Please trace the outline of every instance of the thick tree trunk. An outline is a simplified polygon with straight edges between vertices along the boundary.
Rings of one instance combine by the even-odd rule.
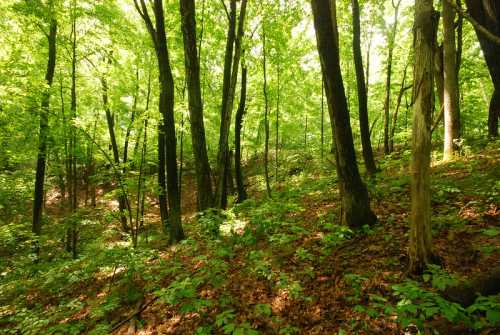
[[[180,197],[178,183],[177,157],[174,112],[174,84],[167,45],[167,40],[165,30],[164,21],[163,0],[154,0],[154,8],[156,28],[156,50],[159,67],[160,93],[159,107],[162,117],[165,140],[167,179],[167,186],[169,210],[168,215],[168,226],[170,234],[170,239],[173,244],[185,238],[182,226],[181,218]]]
[[[171,69],[166,37],[163,4],[163,0],[153,0],[153,9],[155,20],[154,26],[149,14],[145,0],[134,0],[135,7],[145,23],[154,45],[158,62],[160,91],[159,108],[162,118],[159,125],[158,144],[158,175],[160,210],[162,223],[168,230],[170,234],[170,242],[175,243],[183,239],[184,235],[181,218],[180,197],[178,182],[178,177],[176,143],[174,112],[174,83]],[[168,201],[169,209],[167,214],[165,187],[165,164],[167,172],[167,183]]]
[[[236,113],[235,120],[235,168],[236,180],[238,196],[237,202],[240,203],[247,199],[247,196],[242,169],[241,158],[242,158],[241,143],[241,133],[244,115],[246,111],[246,98],[247,76],[247,68],[244,66],[242,66],[242,74],[239,106]]]
[[[52,86],[56,61],[56,49],[57,27],[57,22],[55,19],[51,19],[50,24],[50,31],[48,35],[48,59],[45,77],[45,81],[49,87],[43,92],[40,112],[39,131],[39,138],[37,162],[36,170],[34,198],[33,205],[33,213],[32,230],[34,234],[39,235],[41,234],[43,203],[45,173],[47,149],[48,133],[49,130],[48,119],[50,104],[50,87]]]
[[[197,53],[196,38],[195,3],[194,0],[180,0],[180,8],[182,20],[182,27],[184,46],[186,77],[188,92],[192,143],[194,159],[195,163],[198,198],[198,210],[202,211],[213,206],[213,197],[210,168],[206,146],[204,122],[203,117],[203,107],[200,80],[200,67]]]
[[[460,136],[459,113],[460,115],[459,102],[459,85],[457,73],[457,53],[455,41],[455,12],[453,8],[447,1],[443,1],[443,7],[442,11],[443,21],[443,60],[444,82],[443,102],[445,131],[444,132],[444,154],[443,159],[446,161],[453,157],[456,147],[455,142]]]
[[[215,196],[215,205],[219,208],[225,208],[227,199],[226,194],[227,192],[225,182],[227,173],[226,169],[228,165],[228,143],[233,103],[241,54],[241,47],[244,30],[244,25],[246,12],[247,0],[241,1],[237,33],[236,30],[236,0],[231,0],[230,4],[229,27],[227,39],[224,69],[223,90],[221,116],[219,144],[218,152],[217,181]]]
[[[386,85],[384,107],[384,154],[390,154],[389,145],[390,106],[391,83],[392,69],[393,53],[398,24],[399,8],[402,0],[397,0],[397,3],[392,2],[394,10],[394,22],[390,34],[388,38],[388,53],[387,64]]]
[[[342,192],[342,222],[354,228],[358,228],[366,224],[370,225],[375,223],[377,219],[371,210],[367,190],[361,179],[357,166],[349,115],[340,66],[336,24],[331,18],[332,7],[329,0],[311,0],[318,47],[322,69],[324,75],[326,92],[332,126],[336,130],[334,132],[337,151],[337,162],[340,185]]]
[[[265,29],[263,24],[263,70],[264,81],[263,84],[263,91],[265,107],[264,114],[265,139],[264,144],[264,166],[266,189],[268,197],[272,197],[271,193],[269,173],[269,120],[268,116],[269,112],[268,92],[267,83],[267,76],[266,45],[266,34]]]
[[[361,51],[360,24],[360,12],[358,0],[352,0],[353,32],[353,52],[355,65],[357,86],[359,112],[360,134],[361,135],[362,149],[363,156],[367,173],[371,175],[376,172],[376,167],[373,154],[369,132],[368,107],[367,92],[364,75],[362,55]]]
[[[494,89],[489,108],[488,123],[488,134],[492,137],[498,137],[498,126],[500,115],[500,44],[495,43],[482,32],[474,25],[493,83]],[[500,38],[500,6],[496,0],[486,0],[482,1],[476,0],[466,0],[468,11],[471,17],[477,21],[482,26],[496,36]]]
[[[425,268],[427,264],[431,263],[433,258],[431,228],[431,201],[430,184],[431,118],[433,95],[433,68],[436,26],[437,22],[432,0],[415,0],[414,46],[415,50],[414,65],[414,109],[412,139],[412,162],[411,166],[412,180],[411,196],[412,204],[409,251],[410,263],[410,271],[414,273],[421,273]]]

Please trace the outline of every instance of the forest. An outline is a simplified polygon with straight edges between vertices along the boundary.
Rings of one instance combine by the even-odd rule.
[[[458,334],[500,335],[500,1],[490,0],[0,0],[0,34],[0,334],[206,334],[252,335],[261,334]]]

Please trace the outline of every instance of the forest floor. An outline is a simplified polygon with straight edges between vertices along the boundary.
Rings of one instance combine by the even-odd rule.
[[[135,334],[417,334],[417,327],[427,334],[436,329],[441,334],[500,334],[500,300],[479,300],[472,308],[464,308],[443,298],[440,292],[447,286],[500,267],[500,149],[497,142],[476,152],[470,152],[450,163],[435,162],[432,171],[433,244],[442,264],[432,268],[422,278],[413,278],[406,271],[410,205],[409,151],[396,153],[380,162],[381,173],[367,181],[374,210],[379,219],[377,225],[356,231],[337,225],[340,209],[335,177],[330,174],[335,168],[300,155],[290,156],[283,162],[281,179],[271,199],[264,196],[262,176],[254,171],[249,179],[251,199],[220,214],[208,213],[196,218],[193,186],[190,181],[184,187],[184,223],[187,239],[176,246],[168,246],[158,224],[157,209],[151,204],[138,249],[131,249],[127,238],[116,225],[116,217],[109,211],[109,197],[103,196],[98,209],[84,210],[80,213],[80,257],[74,261],[66,254],[61,239],[48,239],[42,241],[42,259],[35,265],[30,258],[11,255],[8,261],[3,261],[0,282],[0,334]],[[66,219],[52,217],[54,236],[61,235],[60,223]]]

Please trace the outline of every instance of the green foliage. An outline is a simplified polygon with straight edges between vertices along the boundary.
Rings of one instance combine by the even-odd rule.
[[[424,321],[429,319],[436,315],[441,315],[449,321],[453,323],[457,323],[461,321],[466,321],[468,317],[464,308],[458,304],[448,301],[435,292],[431,292],[423,289],[414,281],[407,281],[403,284],[393,285],[394,294],[400,299],[394,310],[398,316],[398,321],[401,322],[402,326],[406,327],[410,324],[415,324],[422,330]],[[392,312],[392,308],[385,311]]]

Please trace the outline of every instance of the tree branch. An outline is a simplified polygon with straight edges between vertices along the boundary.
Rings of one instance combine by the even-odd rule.
[[[454,1],[450,0],[444,0],[446,1],[452,6],[457,13],[471,23],[474,28],[480,32],[488,39],[493,43],[499,45],[500,45],[500,37],[496,35],[482,25],[477,21],[468,13],[457,5]]]

